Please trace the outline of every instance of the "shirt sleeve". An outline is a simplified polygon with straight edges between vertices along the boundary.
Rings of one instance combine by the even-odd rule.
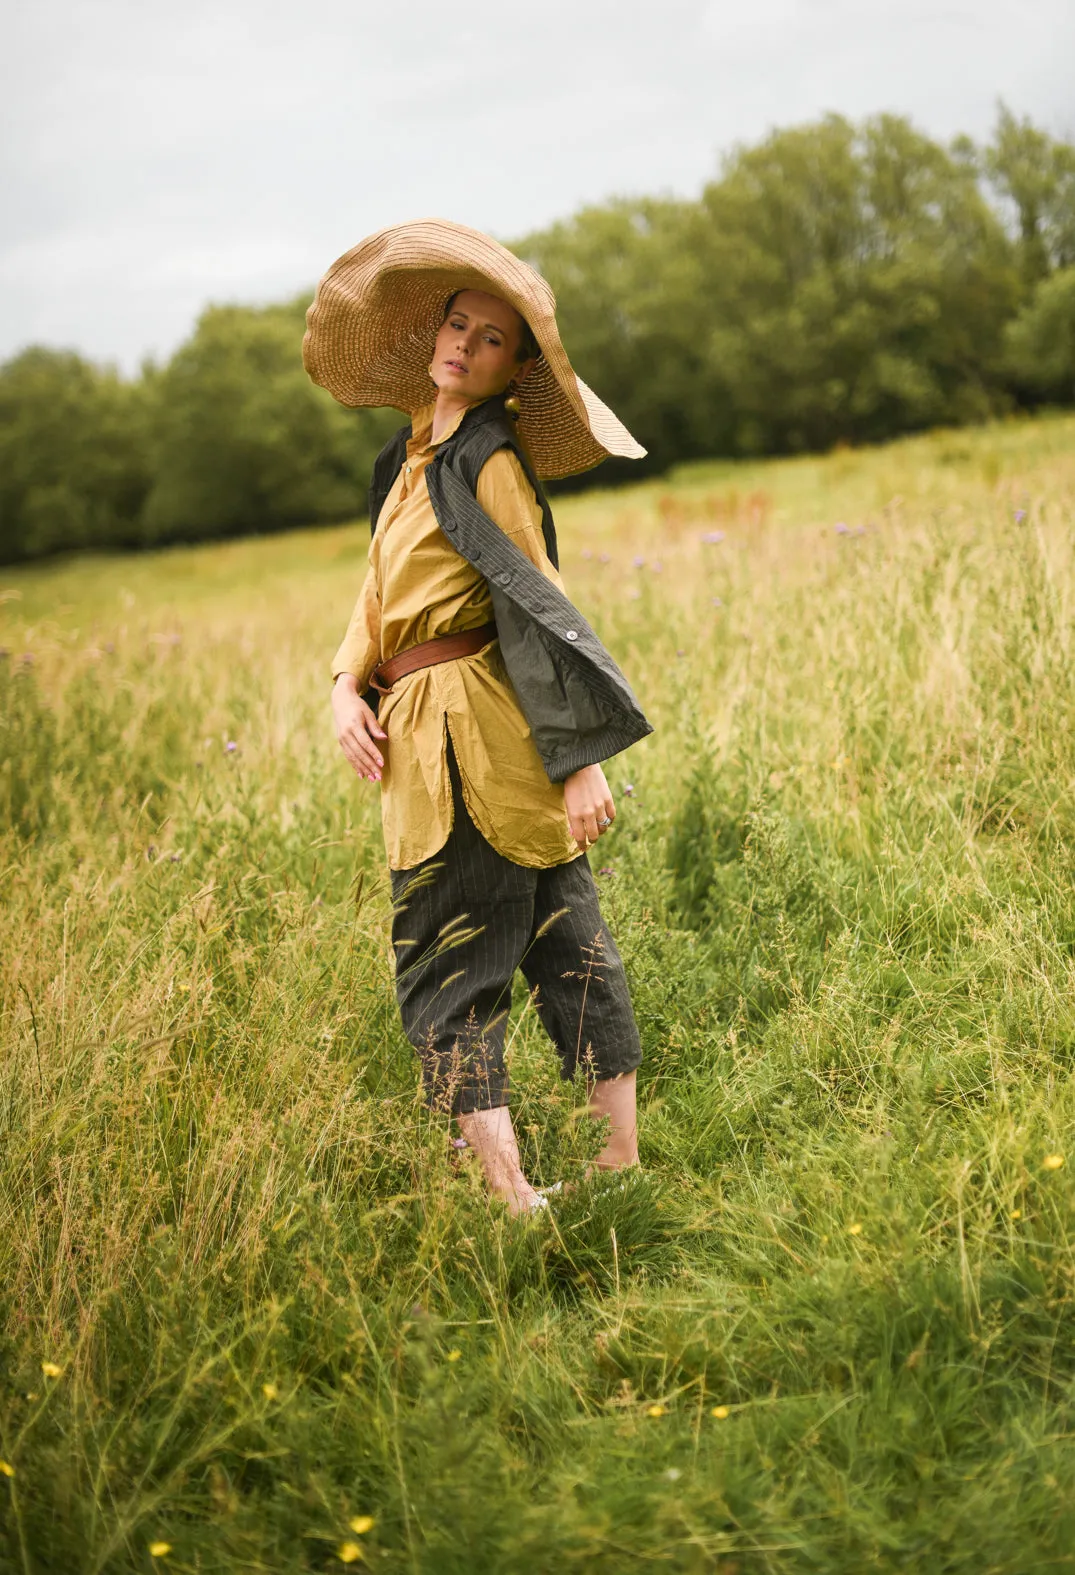
[[[484,464],[479,475],[476,492],[478,504],[540,571],[562,591],[564,587],[559,573],[547,555],[542,528],[542,511],[517,455],[508,447],[495,452]]]
[[[345,635],[332,661],[332,675],[334,680],[341,672],[349,672],[358,679],[360,691],[367,688],[372,670],[381,657],[381,613],[375,565],[371,560]]]

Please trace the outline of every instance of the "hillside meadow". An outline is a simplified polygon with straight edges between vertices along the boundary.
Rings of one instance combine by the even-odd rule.
[[[421,1574],[652,1570],[720,1575],[910,1571],[1018,1575],[1075,1568],[1075,728],[1075,418],[1059,417],[937,433],[883,448],[763,464],[698,464],[636,487],[557,500],[564,582],[628,672],[657,731],[606,768],[618,802],[617,828],[590,855],[627,967],[646,1052],[639,1078],[642,1169],[622,1189],[601,1177],[530,1223],[489,1207],[470,1158],[424,1108],[392,994],[388,899],[375,790],[349,772],[331,730],[328,669],[365,569],[366,523],[140,555],[70,559],[0,575],[0,1569],[33,1572],[385,1570]],[[539,1184],[577,1176],[602,1142],[519,988],[511,1037],[512,1099],[529,1172]]]

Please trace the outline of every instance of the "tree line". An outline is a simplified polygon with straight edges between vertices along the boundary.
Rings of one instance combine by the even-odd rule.
[[[1075,149],[1002,108],[987,146],[961,137],[945,147],[891,114],[853,124],[835,114],[731,153],[697,200],[623,199],[596,206],[512,244],[556,290],[562,338],[576,368],[650,450],[643,466],[611,461],[594,474],[603,482],[695,457],[790,453],[874,441],[938,424],[962,424],[1038,403],[1075,403]],[[0,562],[93,546],[128,548],[242,534],[343,519],[361,512],[373,458],[400,418],[392,411],[347,411],[309,381],[300,362],[307,294],[271,307],[210,306],[166,365],[147,363],[133,380],[70,352],[32,346],[0,367]]]

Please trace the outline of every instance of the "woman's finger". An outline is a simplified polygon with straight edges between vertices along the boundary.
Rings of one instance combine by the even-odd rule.
[[[369,768],[355,749],[348,741],[341,739],[341,746],[348,762],[359,776],[366,778],[370,777],[371,773]]]
[[[366,729],[371,737],[387,739],[388,735],[381,727],[377,719],[376,713],[364,702],[360,702],[362,707],[361,714],[361,723]]]
[[[362,775],[376,778],[380,775],[381,763],[366,735],[356,729],[350,729],[342,735],[340,741],[346,755],[356,770]]]
[[[381,769],[383,765],[383,757],[367,733],[360,724],[356,724],[351,730],[353,742],[370,764],[377,769]]]

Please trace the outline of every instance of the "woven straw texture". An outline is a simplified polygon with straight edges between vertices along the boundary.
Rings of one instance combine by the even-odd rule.
[[[428,218],[378,231],[339,258],[321,279],[307,317],[302,359],[309,376],[346,406],[392,406],[411,415],[437,396],[428,370],[446,299],[457,289],[478,288],[508,301],[526,318],[543,355],[519,388],[519,432],[542,478],[564,477],[591,468],[609,455],[638,459],[646,453],[612,412],[574,373],[558,336],[553,292],[539,274],[484,233],[445,220]]]

